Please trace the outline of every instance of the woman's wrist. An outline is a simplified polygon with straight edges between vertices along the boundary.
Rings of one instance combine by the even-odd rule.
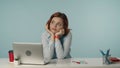
[[[55,35],[54,38],[56,41],[59,40],[60,36],[59,35]]]
[[[51,35],[51,40],[55,41],[53,40],[55,40],[54,35]]]
[[[55,35],[54,37],[55,39],[59,39],[59,35]]]

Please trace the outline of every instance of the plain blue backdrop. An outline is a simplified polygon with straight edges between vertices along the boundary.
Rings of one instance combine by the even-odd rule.
[[[44,26],[51,15],[52,14],[55,12],[59,11],[64,13],[68,16],[69,22],[69,28],[73,30],[71,30],[73,39],[72,38],[71,55],[74,57],[101,57],[101,55],[99,51],[99,49],[101,49],[105,51],[110,48],[112,50],[110,51],[112,56],[120,57],[120,0],[0,0],[0,58],[4,58],[8,57],[8,50],[11,50],[12,48],[12,43],[15,42],[41,42],[41,35],[45,30]]]

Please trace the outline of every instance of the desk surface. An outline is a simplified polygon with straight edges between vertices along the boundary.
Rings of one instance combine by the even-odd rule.
[[[17,65],[17,66],[13,64],[15,63],[10,63],[8,59],[6,58],[0,58],[0,68],[51,68],[49,67],[54,68],[120,68],[120,62],[115,64],[112,64],[108,65],[102,64],[102,58],[75,58],[60,60],[56,60],[58,59],[51,60],[51,62],[49,64],[45,65]],[[79,61],[82,63],[78,64],[75,62],[72,61]]]

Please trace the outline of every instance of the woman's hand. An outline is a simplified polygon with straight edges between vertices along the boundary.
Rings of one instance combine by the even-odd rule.
[[[61,36],[65,33],[64,29],[59,29],[61,30],[54,35],[56,36]]]
[[[56,41],[59,40],[60,37],[65,33],[64,29],[61,29],[60,31],[55,34],[55,39]]]
[[[49,34],[53,36],[54,35],[48,28],[48,23],[45,27],[46,31],[49,33],[51,33]]]
[[[48,24],[46,24],[45,28],[47,32],[51,35],[51,39],[54,40],[54,33],[51,32],[48,28]]]

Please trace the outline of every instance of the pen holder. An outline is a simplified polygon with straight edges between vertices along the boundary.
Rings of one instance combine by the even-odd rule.
[[[103,64],[108,64],[106,65],[111,64],[111,62],[109,58],[111,57],[106,55],[105,55],[101,58],[103,59]]]

